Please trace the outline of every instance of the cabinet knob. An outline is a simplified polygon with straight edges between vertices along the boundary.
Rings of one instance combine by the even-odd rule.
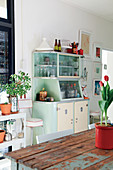
[[[70,123],[73,124],[73,122]]]
[[[77,121],[76,122],[77,124]]]
[[[70,120],[73,121],[73,119]]]
[[[88,104],[85,105],[88,106]]]
[[[78,118],[75,119],[78,120]]]

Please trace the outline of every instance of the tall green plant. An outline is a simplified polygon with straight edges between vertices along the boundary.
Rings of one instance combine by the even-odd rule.
[[[109,77],[106,75],[105,74],[104,78],[106,85],[104,85],[104,84],[101,80],[100,83],[99,82],[101,89],[102,99],[103,100],[99,101],[99,106],[101,110],[102,114],[101,119],[101,124],[102,126],[103,118],[103,113],[105,113],[105,124],[107,127],[107,110],[111,103],[112,103],[113,99],[113,89],[110,90],[110,87],[108,81],[109,81]]]
[[[31,87],[31,79],[28,74],[29,73],[25,74],[25,72],[19,71],[19,74],[13,74],[10,76],[9,83],[7,83],[4,85],[3,85],[0,87],[2,91],[6,90],[6,93],[10,95],[11,97],[18,96],[16,95],[22,96],[22,95],[27,93],[28,89],[29,91]]]

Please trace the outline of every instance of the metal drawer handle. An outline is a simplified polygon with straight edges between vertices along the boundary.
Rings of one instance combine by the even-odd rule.
[[[67,114],[67,109],[65,109],[65,114]]]
[[[83,112],[83,107],[82,108],[81,106],[80,111]]]

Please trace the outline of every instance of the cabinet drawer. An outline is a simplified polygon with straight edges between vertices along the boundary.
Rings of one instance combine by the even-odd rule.
[[[75,117],[74,132],[78,133],[77,132],[83,131],[88,129],[88,101],[82,101],[84,102],[79,101],[81,102],[75,102],[75,108],[74,119]]]
[[[78,113],[84,112],[88,110],[88,101],[82,101],[84,102],[79,101],[81,102],[75,102],[75,113],[80,114]]]
[[[57,108],[58,112],[57,111],[58,118],[58,131],[61,131],[69,129],[73,129],[73,103],[60,103],[62,104],[58,104],[58,110]]]

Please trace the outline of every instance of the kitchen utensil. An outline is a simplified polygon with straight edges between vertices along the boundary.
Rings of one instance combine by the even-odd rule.
[[[9,141],[12,140],[12,134],[8,132],[5,134],[5,141]]]

